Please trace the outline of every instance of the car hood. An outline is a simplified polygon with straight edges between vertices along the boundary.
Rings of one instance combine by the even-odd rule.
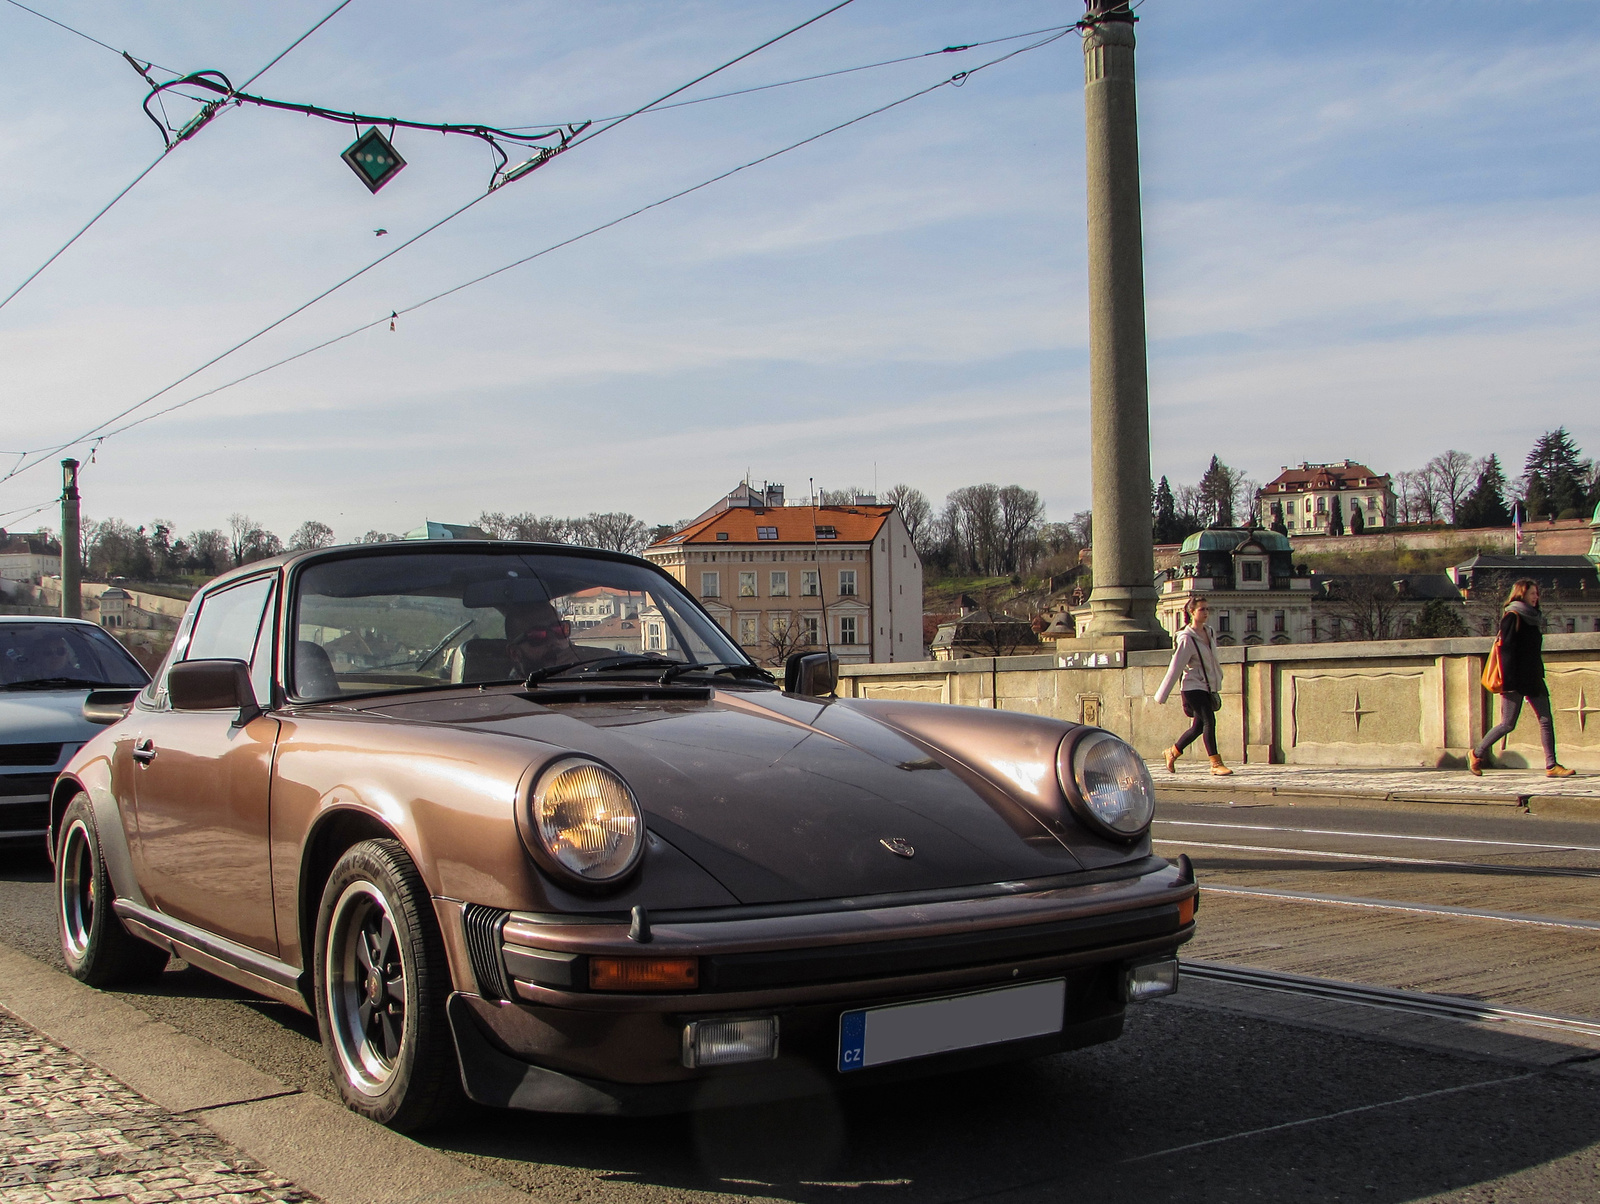
[[[954,887],[1063,874],[1082,868],[1086,861],[1015,793],[998,788],[960,762],[846,700],[828,703],[770,692],[719,691],[709,699],[595,701],[596,690],[587,702],[544,705],[523,695],[483,694],[377,704],[364,708],[396,720],[456,725],[548,746],[535,754],[540,762],[568,750],[597,758],[622,773],[640,801],[651,829],[699,863],[742,903],[765,903]],[[1103,844],[1096,864],[1143,855],[1147,850]],[[1057,723],[1056,742],[1071,727]]]
[[[101,729],[84,719],[81,708],[89,690],[80,688],[68,690],[30,691],[0,691],[0,744],[29,743],[54,743],[75,744],[84,742]]]

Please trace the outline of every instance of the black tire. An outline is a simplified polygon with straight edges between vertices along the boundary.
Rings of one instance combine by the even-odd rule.
[[[450,980],[448,962],[428,890],[402,845],[393,839],[372,839],[353,846],[337,862],[324,888],[316,926],[314,960],[316,1014],[331,1072],[344,1103],[356,1113],[401,1132],[414,1132],[437,1122],[462,1100],[459,1065],[446,1014]]]
[[[159,976],[169,961],[168,952],[130,934],[113,910],[114,892],[104,864],[92,804],[87,794],[81,792],[72,799],[63,818],[57,842],[55,878],[59,934],[63,957],[70,975],[98,989],[144,982]]]

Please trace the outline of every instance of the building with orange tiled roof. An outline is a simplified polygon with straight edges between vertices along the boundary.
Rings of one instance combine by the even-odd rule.
[[[1319,464],[1304,462],[1296,467],[1285,466],[1278,476],[1257,492],[1257,524],[1270,529],[1275,520],[1274,507],[1279,507],[1288,535],[1327,535],[1336,498],[1346,534],[1390,527],[1394,522],[1396,500],[1390,475],[1379,474],[1362,464],[1346,460],[1335,463]]]
[[[681,530],[652,544],[644,553],[691,590],[753,660],[777,665],[791,652],[830,645],[841,661],[855,663],[925,660],[922,627],[922,568],[908,531],[896,508],[864,495],[848,505],[786,505],[783,486],[742,484]]]

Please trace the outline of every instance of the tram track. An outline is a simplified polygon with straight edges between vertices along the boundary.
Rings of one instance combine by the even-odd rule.
[[[1600,1038],[1600,1022],[1547,1012],[1497,1005],[1459,996],[1429,994],[1224,963],[1184,959],[1181,964],[1181,976],[1268,991],[1333,1000],[1413,1014],[1470,1022],[1493,1022],[1554,1029]]]
[[[1201,880],[1201,895],[1238,896],[1421,914],[1478,919],[1541,927],[1590,931],[1600,931],[1600,921],[1526,913],[1504,912],[1444,904],[1423,903],[1252,887],[1214,885]]]
[[[1259,853],[1285,854],[1334,860],[1355,861],[1367,863],[1405,865],[1458,870],[1464,872],[1527,876],[1600,878],[1600,868],[1509,865],[1498,863],[1419,858],[1284,846],[1268,846],[1162,838],[1156,837],[1153,844],[1180,845],[1184,848],[1202,848]]]

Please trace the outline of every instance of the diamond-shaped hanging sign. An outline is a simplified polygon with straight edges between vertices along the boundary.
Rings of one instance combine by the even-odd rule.
[[[342,153],[342,157],[371,192],[375,193],[407,165],[387,138],[375,128],[371,128]]]

